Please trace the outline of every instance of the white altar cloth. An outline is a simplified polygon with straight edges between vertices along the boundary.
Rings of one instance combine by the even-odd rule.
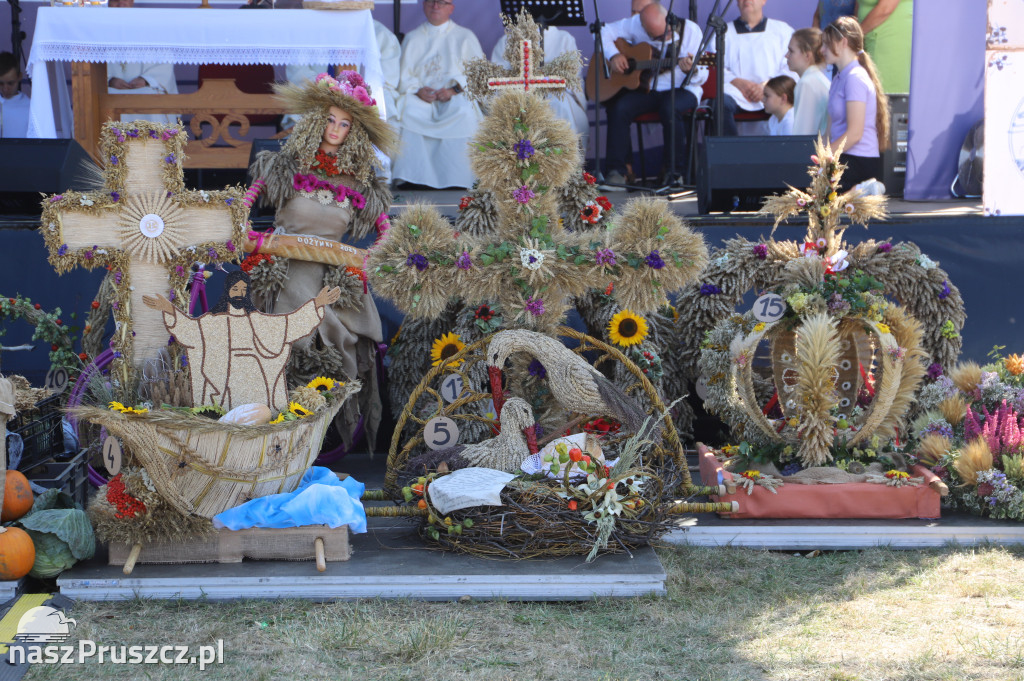
[[[27,70],[33,82],[28,137],[51,138],[58,136],[57,116],[62,137],[73,136],[73,121],[64,68],[56,68],[60,62],[133,62],[187,64],[358,64],[384,115],[383,78],[375,33],[370,10],[336,11],[302,9],[241,11],[236,9],[205,9],[40,7],[38,13]],[[51,77],[57,88],[56,116],[51,91]]]

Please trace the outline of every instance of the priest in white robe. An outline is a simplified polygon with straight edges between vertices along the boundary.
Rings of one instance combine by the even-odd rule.
[[[469,165],[468,146],[483,118],[479,104],[469,100],[464,90],[467,84],[463,64],[466,60],[486,58],[478,40],[472,32],[455,24],[450,18],[455,4],[447,0],[426,0],[423,5],[427,20],[407,35],[403,44],[398,104],[401,132],[400,150],[393,166],[393,179],[437,188],[456,187],[471,187],[475,179]]]
[[[173,64],[163,64],[112,62],[107,64],[108,94],[178,94]],[[144,120],[170,125],[175,125],[181,114],[128,114],[121,114],[121,121]],[[109,0],[108,8],[130,8],[134,6],[134,0]]]
[[[794,30],[790,25],[782,21],[768,18],[763,11],[766,0],[744,0],[739,3],[740,17],[728,24],[725,37],[724,74],[724,112],[723,131],[725,135],[737,135],[738,129],[734,116],[737,110],[750,111],[763,111],[763,85],[774,76],[786,75],[796,80],[800,77],[789,69],[786,60],[789,42]],[[767,122],[760,122],[745,132],[752,134],[767,134]]]
[[[22,74],[18,60],[9,52],[2,52],[0,56],[0,138],[26,138],[28,125],[30,98],[19,90]]]
[[[558,117],[570,123],[577,134],[581,136],[582,149],[587,150],[589,134],[589,121],[582,93],[567,91],[561,98],[549,96],[546,99]],[[569,33],[557,27],[552,26],[545,29],[543,39],[543,47],[546,60],[552,60],[565,53],[579,51],[574,37]],[[506,36],[502,35],[492,51],[491,62],[506,68],[511,67],[504,58]]]

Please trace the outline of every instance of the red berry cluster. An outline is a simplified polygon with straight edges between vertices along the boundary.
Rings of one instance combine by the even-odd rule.
[[[117,510],[115,514],[115,518],[134,518],[137,514],[145,513],[147,509],[142,502],[127,494],[125,490],[125,486],[120,473],[108,482],[106,495],[107,501],[116,506]]]

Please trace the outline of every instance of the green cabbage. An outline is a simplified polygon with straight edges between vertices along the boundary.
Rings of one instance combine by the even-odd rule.
[[[94,555],[96,546],[93,529],[86,513],[78,508],[59,508],[73,502],[67,495],[56,490],[50,490],[36,498],[32,511],[18,521],[35,543],[36,557],[30,575],[37,578],[50,578],[73,566],[79,560],[86,560]]]

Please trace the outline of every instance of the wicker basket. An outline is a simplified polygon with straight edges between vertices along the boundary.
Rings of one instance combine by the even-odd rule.
[[[318,455],[327,429],[346,400],[360,389],[359,381],[350,381],[334,390],[334,397],[324,408],[305,418],[274,424],[246,426],[183,415],[166,410],[128,415],[97,407],[83,407],[75,410],[76,416],[100,425],[121,439],[125,449],[143,465],[163,499],[182,513],[210,517],[254,498],[293,491]]]

